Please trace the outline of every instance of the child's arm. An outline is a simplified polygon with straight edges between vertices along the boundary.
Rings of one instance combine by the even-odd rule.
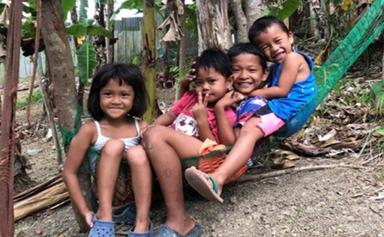
[[[87,223],[91,226],[92,222],[92,213],[87,205],[80,188],[79,181],[77,175],[79,168],[81,165],[88,149],[92,142],[94,135],[95,131],[93,123],[88,122],[81,127],[77,135],[72,139],[64,166],[63,174],[63,178],[66,185],[71,198],[80,212],[86,219]]]
[[[220,140],[221,138],[221,143],[225,145],[230,145],[234,143],[236,138],[235,134],[234,129],[231,124],[226,115],[225,109],[232,106],[236,103],[243,99],[244,97],[241,93],[233,91],[230,91],[222,98],[217,102],[214,108],[215,112],[218,129]]]
[[[282,70],[279,81],[278,86],[274,86],[255,90],[250,94],[253,96],[259,96],[268,99],[286,97],[291,89],[297,78],[301,63],[302,59],[302,55],[295,53],[289,53],[284,61],[282,66]]]
[[[170,111],[166,113],[161,115],[158,117],[157,117],[153,123],[153,125],[158,125],[169,126],[174,121],[176,117],[173,113],[173,112]]]

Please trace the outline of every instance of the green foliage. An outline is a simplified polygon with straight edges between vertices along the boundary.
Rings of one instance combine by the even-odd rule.
[[[185,26],[188,31],[197,32],[197,25],[196,8],[196,4],[194,3],[185,6],[185,11],[186,19]]]
[[[140,65],[141,63],[141,57],[140,56],[137,56],[133,57],[133,58],[131,62],[132,64],[136,65]]]
[[[76,0],[61,0],[61,6],[63,11],[63,15],[66,16],[67,16],[68,12],[72,10],[76,5]]]
[[[28,0],[28,3],[23,2],[23,12],[27,14],[30,14],[34,16],[36,15],[36,5],[34,0]]]
[[[35,25],[32,18],[28,18],[22,25],[22,30],[21,28],[22,34],[22,38],[34,38],[35,36]]]
[[[125,0],[120,6],[113,14],[113,15],[117,15],[122,9],[136,10],[139,12],[143,12],[144,4],[144,0]],[[155,8],[157,11],[161,8],[162,4],[161,5],[161,0],[155,0]]]
[[[374,133],[376,135],[384,137],[384,128],[379,128],[375,130]]]
[[[35,89],[32,94],[31,101],[33,103],[39,103],[43,101],[43,96],[40,89]],[[28,95],[22,97],[17,99],[16,106],[17,109],[22,109],[27,107],[28,103]]]
[[[107,30],[103,27],[102,26],[90,25],[79,24],[81,23],[77,24],[73,24],[66,29],[67,33],[74,36],[78,37],[85,36],[105,36],[112,37],[112,32]]]
[[[0,12],[4,12],[3,11],[5,7],[5,3],[0,3]]]
[[[374,83],[371,87],[373,94],[376,100],[376,108],[378,113],[380,114],[384,114],[384,81],[381,81]]]
[[[144,0],[125,0],[121,5],[116,11],[118,12],[122,9],[137,9],[138,11],[142,11],[143,9],[144,4]]]
[[[271,15],[273,15],[277,17],[282,20],[292,15],[298,8],[301,5],[302,1],[300,0],[286,0],[285,2],[281,4],[273,5],[268,6],[270,16]]]
[[[78,67],[79,77],[80,81],[84,84],[86,84],[91,76],[95,68],[97,63],[96,60],[96,53],[93,46],[88,42],[85,42],[79,49],[77,52],[78,62]]]
[[[82,23],[86,24],[87,22],[87,12],[88,4],[88,0],[80,0],[79,15],[79,22]]]

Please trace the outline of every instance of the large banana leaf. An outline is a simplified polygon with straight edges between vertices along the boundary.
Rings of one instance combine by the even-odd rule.
[[[76,4],[76,0],[61,0],[61,6],[63,11],[64,19],[66,19],[66,17],[69,11],[70,11],[74,8]]]
[[[300,5],[302,1],[303,0],[287,0],[278,8],[272,8],[270,12],[270,14],[275,16],[282,20],[292,15]]]
[[[85,23],[87,22],[87,18],[88,12],[87,13],[88,5],[88,0],[80,0],[79,13],[79,22],[81,23]]]
[[[66,29],[67,33],[74,36],[78,37],[85,36],[105,36],[112,37],[112,32],[107,30],[103,27],[101,26],[89,25],[87,26],[83,24],[72,24],[71,26]]]
[[[96,53],[93,46],[88,42],[85,42],[79,49],[77,53],[78,61],[78,67],[79,77],[80,81],[84,84],[87,84],[88,80],[91,76],[95,67],[96,67]]]

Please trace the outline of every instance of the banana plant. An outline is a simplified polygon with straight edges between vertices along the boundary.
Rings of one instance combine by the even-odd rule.
[[[282,20],[283,20],[292,15],[298,8],[301,5],[302,1],[303,0],[286,0],[285,2],[280,5],[282,6],[269,6],[268,9],[269,10],[268,14],[273,15],[277,17]]]
[[[79,79],[81,83],[86,85],[94,70],[97,64],[96,57],[96,52],[91,42],[90,43],[90,38],[100,36],[112,37],[112,32],[108,30],[101,26],[93,25],[93,21],[87,19],[86,12],[86,8],[88,5],[88,0],[80,0],[80,8],[79,23],[71,24],[66,30],[67,33],[77,38],[85,39],[85,41],[81,42],[76,54],[78,62],[78,73]],[[65,9],[69,9],[74,6],[71,4],[67,4],[67,0],[62,0],[62,7],[64,1],[66,5]]]

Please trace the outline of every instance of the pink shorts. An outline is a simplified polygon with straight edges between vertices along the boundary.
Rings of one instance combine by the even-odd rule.
[[[285,122],[274,114],[275,113],[269,113],[267,114],[258,116],[262,119],[261,120],[257,125],[257,127],[261,129],[263,131],[264,135],[264,136],[268,136],[275,132],[285,125]]]

